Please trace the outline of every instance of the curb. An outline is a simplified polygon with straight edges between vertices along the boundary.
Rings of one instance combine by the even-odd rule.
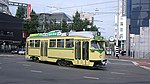
[[[150,67],[142,66],[138,65],[140,64],[134,61],[131,62],[136,66],[138,66],[145,69],[150,70]]]
[[[133,61],[131,61],[135,66],[139,66],[139,64],[137,62]]]
[[[150,70],[150,68],[145,66],[140,66],[140,67],[145,69]]]

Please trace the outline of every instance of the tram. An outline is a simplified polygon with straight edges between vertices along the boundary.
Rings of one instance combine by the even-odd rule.
[[[78,32],[74,32],[62,33],[59,31],[50,31],[52,32],[45,33],[31,34],[26,40],[26,53],[25,57],[26,59],[30,59],[34,61],[43,61],[54,62],[61,66],[74,65],[87,66],[94,67],[98,67],[105,66],[107,62],[107,60],[105,54],[105,41],[103,37],[98,34],[100,33],[86,31]]]

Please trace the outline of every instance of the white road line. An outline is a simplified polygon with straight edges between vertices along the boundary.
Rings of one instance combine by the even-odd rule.
[[[83,78],[89,79],[93,79],[98,80],[100,78],[94,77],[83,76]]]
[[[25,64],[21,64],[24,66],[28,66],[27,67],[32,65]]]
[[[42,71],[34,70],[30,70],[31,72],[38,73],[42,73]]]
[[[63,67],[59,67],[59,69],[63,69],[66,70],[70,68]]]
[[[113,60],[122,61],[129,62],[131,60],[119,59],[107,59],[109,60]]]
[[[108,64],[120,65],[134,65],[132,64],[125,64],[121,63],[123,64],[119,63],[110,63]]]
[[[0,56],[4,57],[8,57],[13,56],[15,55],[9,55],[1,54]]]
[[[139,66],[148,70],[150,70],[150,68],[145,66]]]
[[[111,74],[115,74],[124,75],[126,73],[115,72],[111,72]]]
[[[18,63],[28,63],[26,62],[15,62]]]
[[[135,66],[139,66],[139,64],[137,62],[133,61],[132,62]]]

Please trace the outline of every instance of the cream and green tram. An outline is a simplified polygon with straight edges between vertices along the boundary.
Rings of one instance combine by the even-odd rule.
[[[26,41],[26,54],[25,58],[28,59],[30,59],[34,61],[43,61],[54,62],[61,66],[72,65],[89,66],[95,67],[104,66],[106,63],[107,62],[105,54],[105,42],[102,38],[101,36],[96,36],[93,38],[92,39],[87,37],[79,36],[41,36],[35,34],[29,36]]]

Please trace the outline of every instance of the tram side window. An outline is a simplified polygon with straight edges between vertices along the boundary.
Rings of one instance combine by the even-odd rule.
[[[35,47],[40,47],[40,40],[35,40]]]
[[[57,39],[57,47],[64,48],[64,39]]]
[[[51,39],[50,42],[50,47],[56,47],[56,40],[55,39]]]
[[[30,40],[30,47],[34,47],[34,40]]]
[[[73,39],[66,39],[66,46],[64,47],[69,48],[70,48],[74,47],[73,43]]]

